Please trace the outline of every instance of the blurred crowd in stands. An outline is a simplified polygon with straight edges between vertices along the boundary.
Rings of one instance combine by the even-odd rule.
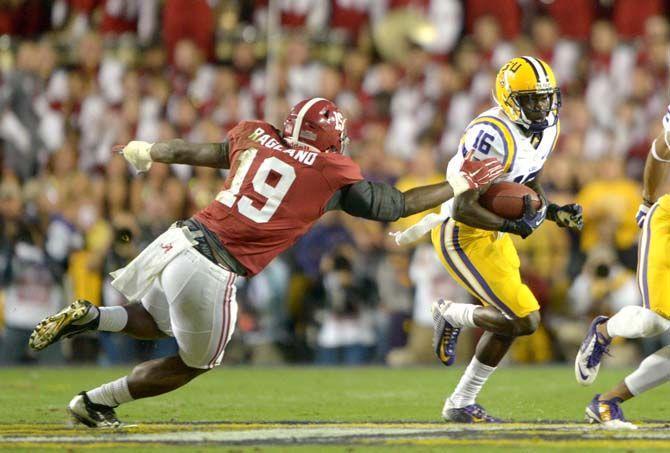
[[[553,66],[563,94],[560,140],[541,178],[553,202],[577,201],[584,206],[586,228],[579,234],[559,229],[547,222],[527,240],[518,241],[523,277],[543,305],[544,328],[516,342],[512,360],[525,363],[570,360],[592,316],[640,302],[634,278],[638,232],[634,216],[641,198],[641,171],[652,140],[659,133],[668,98],[670,39],[667,1],[655,0],[277,0],[274,5],[262,0],[2,0],[0,6],[0,305],[0,363],[53,363],[91,361],[113,365],[174,352],[174,341],[146,342],[95,333],[33,355],[27,348],[27,337],[37,321],[75,298],[85,298],[101,306],[125,303],[110,286],[108,272],[124,265],[173,221],[189,217],[215,197],[226,173],[212,169],[154,164],[149,174],[135,175],[112,147],[136,139],[153,142],[178,137],[197,142],[218,142],[241,119],[265,118],[277,125],[293,103],[313,95],[333,99],[346,114],[352,142],[349,151],[367,178],[394,183],[399,189],[439,182],[468,121],[492,104],[490,92],[497,68],[513,55],[538,55]],[[439,296],[466,302],[470,298],[443,270],[427,238],[411,247],[398,248],[387,234],[416,222],[420,215],[388,225],[358,220],[336,212],[328,214],[292,249],[255,278],[240,282],[238,327],[226,357],[227,363],[314,362],[324,364],[386,363],[396,366],[435,362],[432,357],[430,303]],[[623,364],[654,344],[620,343],[616,356]],[[463,335],[461,360],[468,359],[477,331]]]

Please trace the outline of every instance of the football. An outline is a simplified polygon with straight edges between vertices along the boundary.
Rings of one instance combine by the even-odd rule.
[[[523,214],[523,197],[530,194],[532,206],[537,209],[541,208],[541,201],[537,193],[533,190],[525,185],[511,182],[500,182],[491,185],[489,189],[479,197],[479,203],[488,210],[506,219],[513,220],[520,218]]]

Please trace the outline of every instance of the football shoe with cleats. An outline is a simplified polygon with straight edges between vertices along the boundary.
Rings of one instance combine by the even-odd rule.
[[[627,421],[626,420],[620,407],[621,399],[617,398],[606,400],[600,400],[600,394],[596,394],[586,409],[586,413],[585,417],[588,422],[592,424],[600,424],[604,429],[623,430],[632,430],[637,429],[637,426]]]
[[[69,338],[82,332],[97,329],[99,322],[100,313],[97,307],[85,300],[81,299],[75,301],[70,305],[54,315],[47,317],[38,324],[31,334],[29,341],[29,345],[32,349],[41,350],[54,343],[62,338]]]
[[[611,339],[607,338],[597,331],[598,326],[606,322],[610,318],[603,316],[598,316],[592,322],[586,336],[581,345],[577,353],[575,360],[575,375],[577,382],[583,385],[591,385],[596,379],[601,363],[603,355],[608,353],[608,348],[611,343]]]
[[[433,320],[433,348],[435,353],[438,358],[445,366],[449,366],[454,363],[456,356],[456,347],[461,328],[455,327],[446,320],[443,315],[448,308],[453,302],[440,299],[433,303],[431,308]]]
[[[476,403],[464,406],[459,408],[455,406],[450,397],[445,403],[442,413],[443,419],[448,422],[459,423],[501,423],[501,420],[490,415],[487,412],[482,406]]]
[[[68,405],[67,410],[76,422],[80,423],[90,428],[120,428],[122,424],[117,417],[113,407],[93,403],[88,397],[86,392],[81,392],[72,399]]]

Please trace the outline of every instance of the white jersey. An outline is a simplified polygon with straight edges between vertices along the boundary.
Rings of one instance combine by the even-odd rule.
[[[666,110],[665,114],[662,121],[663,123],[664,130],[666,134],[670,133],[670,105],[669,105]]]
[[[480,160],[492,157],[496,158],[503,164],[504,172],[496,181],[506,181],[524,184],[534,179],[542,169],[548,157],[555,147],[560,129],[559,123],[543,130],[538,143],[536,137],[532,143],[532,138],[525,135],[519,125],[509,120],[500,107],[494,107],[482,113],[469,124],[460,141],[458,152],[451,159],[447,168],[447,175],[458,172],[468,151],[475,150],[474,158]],[[443,203],[441,210],[441,217],[451,216],[453,199]]]

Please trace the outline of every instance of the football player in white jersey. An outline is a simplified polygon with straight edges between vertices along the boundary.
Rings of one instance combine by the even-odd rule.
[[[496,181],[509,181],[527,185],[538,193],[542,201],[541,209],[534,211],[526,197],[523,217],[516,220],[507,220],[483,208],[477,201],[483,190],[469,190],[442,206],[440,224],[431,229],[433,244],[448,272],[483,305],[462,304],[441,300],[433,303],[434,329],[434,347],[439,359],[446,365],[453,363],[457,338],[462,327],[479,327],[487,330],[478,343],[475,355],[453,393],[446,400],[442,414],[445,420],[465,423],[498,421],[476,403],[476,397],[517,336],[533,334],[540,322],[539,304],[530,290],[521,280],[519,258],[508,232],[526,238],[548,218],[562,227],[582,228],[581,207],[575,204],[560,206],[548,202],[539,180],[543,166],[556,145],[560,128],[558,115],[561,104],[560,92],[550,66],[533,56],[516,57],[506,63],[497,74],[493,95],[497,105],[481,114],[470,123],[464,133],[457,153],[448,164],[447,180],[454,176],[468,151],[474,151],[477,159],[494,157],[501,161],[505,172]]]
[[[670,254],[670,194],[661,191],[670,169],[670,105],[663,119],[664,132],[655,139],[647,158],[644,173],[642,202],[637,214],[638,225],[643,229],[640,240],[637,275],[638,283],[642,296],[643,306],[626,306],[610,318],[599,316],[594,319],[575,359],[575,377],[580,384],[589,385],[596,379],[602,359],[614,337],[641,338],[655,336],[670,330]],[[636,429],[635,425],[625,420],[619,404],[670,380],[670,346],[665,346],[643,360],[638,368],[610,390],[601,394],[596,394],[586,409],[586,418],[592,423],[599,423],[610,429]]]

